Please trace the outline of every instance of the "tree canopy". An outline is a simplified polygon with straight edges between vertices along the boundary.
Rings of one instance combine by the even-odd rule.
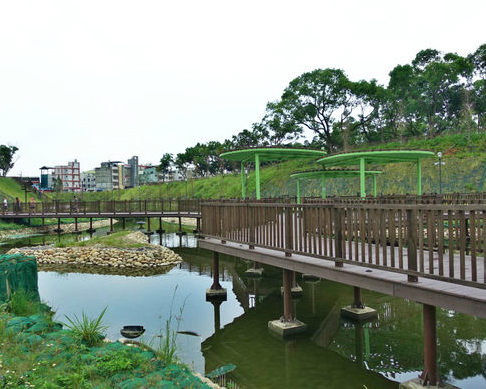
[[[14,166],[14,164],[13,157],[17,150],[18,152],[18,147],[12,146],[0,145],[0,169],[2,172],[2,176],[5,177],[10,169]]]
[[[463,57],[455,53],[444,53],[430,48],[419,51],[409,64],[399,64],[390,70],[388,86],[380,85],[375,79],[351,81],[343,70],[330,68],[309,71],[291,80],[279,99],[267,103],[265,114],[262,119],[222,142],[214,140],[204,144],[199,142],[176,156],[173,164],[183,173],[191,165],[199,176],[213,175],[224,170],[240,169],[237,165],[217,159],[221,152],[236,149],[263,146],[300,145],[324,148],[329,152],[344,150],[366,144],[373,144],[419,136],[434,137],[444,133],[486,131],[486,44],[482,44],[475,52]]]

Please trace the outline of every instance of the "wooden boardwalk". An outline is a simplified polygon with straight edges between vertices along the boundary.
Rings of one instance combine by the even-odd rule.
[[[213,251],[254,261],[284,269],[290,270],[304,274],[309,274],[325,279],[371,290],[397,297],[410,299],[417,302],[441,307],[463,313],[477,316],[486,319],[486,289],[479,288],[428,278],[420,277],[417,282],[409,282],[406,275],[392,271],[376,268],[370,268],[359,264],[345,263],[343,267],[336,267],[334,260],[328,260],[300,254],[293,254],[289,258],[283,251],[260,247],[249,249],[247,245],[227,241],[222,244],[220,239],[206,238],[198,241],[199,247]]]
[[[339,282],[458,311],[486,318],[486,275],[485,271],[486,237],[486,209],[485,205],[362,204],[233,204],[226,202],[202,204],[203,229],[200,247]]]
[[[73,201],[67,202],[55,201],[36,203],[29,203],[9,204],[6,208],[2,207],[0,217],[5,219],[46,218],[139,218],[180,217],[200,219],[200,204],[199,200],[187,199],[180,199],[176,200],[133,200],[79,201]]]

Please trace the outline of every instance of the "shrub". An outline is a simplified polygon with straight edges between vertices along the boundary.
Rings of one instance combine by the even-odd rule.
[[[71,330],[74,336],[89,347],[95,346],[100,344],[105,335],[104,332],[109,327],[102,323],[102,320],[107,308],[106,306],[96,319],[90,319],[83,311],[80,319],[76,314],[72,319],[66,315],[65,316],[69,323],[68,324],[64,323],[67,328]]]

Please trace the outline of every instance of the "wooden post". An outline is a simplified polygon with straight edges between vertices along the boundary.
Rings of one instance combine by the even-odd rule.
[[[292,276],[292,271],[287,269],[283,269],[283,285],[284,313],[283,318],[285,322],[289,322],[293,321],[293,313],[291,296]]]
[[[292,214],[292,208],[290,207],[286,207],[284,208],[285,214],[285,256],[289,257],[292,255],[293,245],[293,234],[292,217],[291,212]]]
[[[423,304],[423,326],[424,348],[424,369],[420,377],[423,386],[435,386],[441,383],[438,375],[437,362],[437,351],[436,328],[436,307],[431,305]]]
[[[219,282],[219,253],[217,252],[213,252],[213,283],[211,287],[212,290],[218,290],[222,289],[222,287]]]
[[[122,218],[122,225],[124,231],[126,227],[126,218]]]
[[[110,218],[110,228],[109,232],[112,233],[113,233],[113,218]]]
[[[342,223],[342,219],[341,214],[343,210],[339,208],[334,208],[333,216],[334,222],[335,244],[335,257],[338,259],[343,259],[343,244]],[[343,262],[339,260],[335,262],[335,267],[343,267]]]
[[[78,219],[76,216],[75,221],[75,231],[76,233],[79,232],[78,229]]]
[[[408,266],[408,270],[414,271],[416,272],[418,268],[417,265],[417,228],[423,228],[421,220],[417,226],[417,211],[414,209],[407,209],[407,231],[408,235],[407,240]],[[417,282],[419,278],[415,275],[408,274],[408,282]]]
[[[362,309],[364,308],[364,304],[362,303],[361,294],[361,288],[357,287],[354,287],[354,298],[353,307],[356,308]]]

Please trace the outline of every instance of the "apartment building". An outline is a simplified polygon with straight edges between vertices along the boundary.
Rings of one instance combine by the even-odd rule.
[[[81,172],[81,188],[83,192],[91,192],[96,191],[96,187],[95,172],[93,171],[89,171],[85,172]]]
[[[123,163],[120,161],[110,161],[106,162],[102,162],[100,167],[95,167],[95,186],[97,191],[115,190],[120,188],[119,181],[120,174],[119,173],[119,164]]]
[[[77,192],[81,191],[81,182],[80,167],[80,163],[75,159],[74,161],[70,162],[66,165],[59,165],[52,168],[52,180],[51,182],[53,186],[60,178],[62,185],[62,192]],[[42,182],[42,176],[41,179]]]

